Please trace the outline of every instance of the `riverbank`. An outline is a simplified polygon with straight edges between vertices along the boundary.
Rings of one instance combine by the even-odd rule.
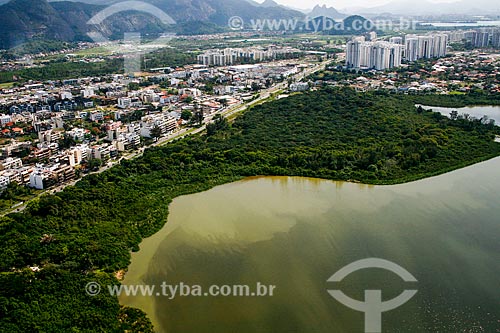
[[[424,174],[416,175],[405,178],[389,181],[383,181],[381,182],[375,181],[368,183],[361,183],[367,185],[397,185],[409,183],[430,178],[438,176],[458,170],[465,168],[497,158],[500,155],[496,154],[491,155],[457,165],[446,168],[433,172],[429,172]],[[500,140],[494,142],[500,143]],[[356,183],[360,183],[358,182],[354,181]]]
[[[122,315],[130,310],[121,308],[116,297],[103,294],[96,298],[89,297],[84,290],[86,283],[97,282],[103,285],[119,283],[113,273],[130,265],[130,251],[138,251],[141,240],[155,233],[163,227],[167,219],[169,203],[176,197],[205,190],[251,176],[264,175],[283,175],[342,180],[355,180],[362,183],[383,184],[409,181],[442,173],[500,155],[500,145],[493,141],[497,130],[482,124],[453,121],[441,115],[428,112],[418,113],[413,98],[397,96],[380,96],[374,93],[359,94],[349,89],[327,90],[292,96],[260,105],[245,112],[232,123],[218,122],[210,135],[192,136],[161,147],[148,148],[141,157],[133,160],[123,160],[120,164],[102,173],[90,176],[54,195],[41,197],[29,205],[23,213],[15,213],[1,218],[0,240],[4,245],[0,251],[0,271],[9,273],[13,268],[22,271],[24,275],[0,275],[0,286],[18,286],[1,291],[9,300],[9,308],[0,317],[0,324],[7,329],[33,331],[42,317],[48,331],[68,331],[89,326],[87,318],[97,318],[92,324],[99,331],[114,331],[127,324]],[[28,266],[41,268],[39,273],[28,270]],[[73,319],[83,316],[85,323]],[[24,293],[29,288],[37,293]]]
[[[318,327],[318,332],[349,332],[362,331],[362,322],[351,317],[352,312],[328,298],[326,278],[345,264],[366,257],[386,258],[401,265],[417,276],[419,295],[397,313],[384,317],[384,329],[410,331],[416,327],[425,332],[450,331],[466,331],[477,324],[489,332],[496,327],[497,319],[492,315],[497,304],[498,292],[494,292],[498,273],[498,246],[495,237],[498,233],[498,208],[500,176],[497,171],[500,164],[500,157],[492,160],[436,177],[393,186],[372,186],[299,177],[253,177],[217,187],[205,192],[175,198],[170,205],[168,221],[163,228],[140,244],[141,250],[132,255],[132,262],[122,284],[128,286],[141,285],[158,286],[165,280],[170,285],[199,285],[204,289],[215,283],[246,285],[256,281],[276,285],[276,292],[272,298],[218,297],[153,297],[137,295],[120,297],[120,303],[144,310],[153,321],[158,332],[283,332],[292,330],[306,332],[309,327]],[[390,275],[371,272],[367,275],[359,274],[355,289],[347,282],[341,287],[348,295],[357,295],[360,286],[383,286],[384,293],[397,294],[405,284],[397,280],[388,282]],[[193,313],[198,314],[187,322],[181,319]],[[460,298],[460,304],[455,301],[455,294]],[[290,327],[289,318],[294,318]]]
[[[500,94],[493,94],[481,93],[479,92],[475,94],[452,95],[454,94],[446,95],[430,95],[432,94],[412,96],[417,104],[421,104],[429,106],[439,107],[443,107],[460,108],[470,106],[496,106],[500,105]]]

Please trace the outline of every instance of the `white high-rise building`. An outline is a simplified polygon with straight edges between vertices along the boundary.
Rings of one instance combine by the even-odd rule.
[[[423,59],[421,58],[428,59],[432,57],[433,40],[432,36],[419,36],[418,39],[418,59]]]
[[[432,51],[431,51],[433,59],[434,58],[442,57],[446,56],[447,51],[448,37],[446,34],[437,34],[432,36],[433,38]]]
[[[257,47],[252,47],[248,48],[228,48],[220,50],[210,50],[200,55],[198,55],[197,60],[199,64],[207,66],[229,66],[242,59],[258,61],[263,61],[269,59],[275,59],[280,56],[300,52],[298,49],[288,48],[289,47],[279,48],[272,48],[264,49]]]
[[[403,45],[403,37],[391,37],[389,40],[390,43],[398,44]]]
[[[371,60],[371,56],[373,43],[369,42],[359,41],[353,41],[348,43],[347,48],[347,54],[346,59],[348,68],[366,69],[370,68]]]
[[[495,48],[500,48],[500,29],[495,31],[494,31],[492,35],[492,46]]]
[[[462,42],[465,38],[466,40],[466,32],[464,31],[458,30],[460,31],[455,31],[447,32],[449,42],[453,42],[451,43],[458,42]]]
[[[386,42],[374,42],[350,41],[347,46],[346,64],[348,68],[384,70],[400,66],[401,65],[402,45]]]
[[[407,35],[405,39],[404,58],[405,60],[410,62],[415,61],[419,59],[426,59],[442,57],[446,56],[447,50],[447,46],[449,38],[447,34],[434,34],[432,35],[417,36],[415,35]]]
[[[414,37],[407,37],[405,41],[405,45],[404,58],[408,61],[412,62],[418,60],[418,54],[419,56],[418,49],[418,38]]]
[[[484,48],[489,46],[490,34],[488,31],[483,30],[479,30],[472,33],[472,46],[476,48]]]
[[[361,50],[362,44],[365,42],[357,41],[351,41],[347,43],[346,58],[346,64],[348,68],[359,68],[361,67],[360,63],[361,63],[360,59],[361,55]]]
[[[377,70],[382,70],[390,68],[390,47],[387,45],[380,43],[378,43],[374,45],[373,46],[371,62],[371,67]]]
[[[400,67],[402,62],[403,49],[403,45],[399,44],[394,44],[391,48],[389,58],[390,56],[389,64],[389,68],[393,68]]]

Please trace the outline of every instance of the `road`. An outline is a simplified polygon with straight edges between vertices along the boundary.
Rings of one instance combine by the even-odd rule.
[[[287,88],[287,82],[282,82],[267,89],[261,91],[258,98],[249,102],[229,107],[220,113],[223,117],[227,118],[244,111],[250,107],[256,105],[265,101],[275,94]],[[193,128],[189,129],[185,128],[179,130],[159,139],[159,140],[148,147],[155,146],[160,146],[168,143],[174,140],[183,138],[187,136],[204,132],[207,124],[211,122],[211,118],[208,118],[205,124],[204,124],[198,128]],[[28,203],[44,194],[61,192],[66,186],[73,186],[79,181],[76,180],[69,183],[63,184],[59,186],[43,192],[19,206],[0,214],[1,217],[13,212],[21,212],[27,207]],[[107,170],[120,163],[123,159],[130,160],[137,158],[143,155],[146,147],[142,147],[137,151],[128,154],[115,161],[109,162],[99,170],[88,174],[98,174]],[[311,68],[305,70],[293,76],[294,81],[299,81],[314,73],[323,69],[332,60],[328,60],[318,64]]]

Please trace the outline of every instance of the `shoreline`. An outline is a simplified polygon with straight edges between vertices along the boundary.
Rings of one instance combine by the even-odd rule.
[[[163,229],[168,222],[169,213],[170,209],[169,208],[173,201],[179,198],[186,196],[205,192],[213,189],[217,187],[239,182],[263,178],[273,177],[294,178],[298,178],[314,180],[346,183],[370,187],[389,187],[406,185],[428,180],[448,174],[492,161],[496,159],[500,159],[500,155],[495,155],[484,159],[480,159],[459,166],[447,168],[446,170],[437,171],[433,173],[424,175],[419,175],[407,180],[398,180],[383,182],[375,182],[371,183],[353,180],[343,180],[309,176],[291,175],[257,175],[237,178],[229,181],[220,183],[200,190],[182,194],[171,198],[167,206],[167,215],[164,224],[157,230],[153,233],[141,239],[141,243],[146,239],[151,237]],[[123,281],[128,271],[128,265],[113,273],[122,278],[118,281]],[[138,251],[130,251],[129,254],[140,252]]]
[[[453,144],[449,150],[442,149],[434,160],[424,160],[425,164],[403,164],[392,170],[384,166],[393,160],[391,156],[382,153],[378,169],[353,167],[355,159],[342,159],[338,169],[336,157],[327,155],[332,148],[324,143],[325,137],[319,142],[317,151],[325,155],[324,162],[313,164],[294,164],[281,159],[283,145],[275,144],[264,150],[258,150],[247,156],[245,150],[235,149],[235,155],[225,155],[215,148],[225,147],[209,140],[202,134],[197,133],[194,138],[169,147],[148,149],[143,156],[134,161],[127,161],[100,174],[85,177],[73,186],[41,203],[39,210],[35,205],[25,212],[11,217],[31,219],[40,222],[41,228],[50,231],[54,228],[44,221],[47,204],[55,202],[55,207],[82,208],[77,215],[69,216],[67,210],[57,210],[53,215],[69,218],[68,223],[86,223],[95,229],[84,228],[78,229],[78,233],[70,233],[71,229],[62,224],[59,234],[67,236],[66,242],[76,240],[86,244],[96,243],[103,248],[101,253],[91,247],[86,253],[99,260],[99,264],[91,266],[88,272],[96,280],[120,285],[124,274],[129,275],[133,255],[146,249],[139,246],[148,238],[153,237],[169,224],[170,205],[174,200],[189,194],[196,194],[252,177],[272,176],[311,178],[323,181],[351,183],[367,191],[374,186],[386,186],[410,184],[460,170],[500,157],[500,147],[495,144],[492,136],[474,136],[460,129],[450,128],[449,135]],[[381,123],[404,124],[404,119],[400,115],[387,119],[386,113],[374,108],[389,102],[373,95],[376,103],[372,105],[375,118]],[[271,110],[259,109],[263,114],[254,113],[243,119],[249,124],[258,123],[258,118],[266,115],[269,119],[261,128],[281,123],[279,117],[272,117]],[[412,113],[413,109],[408,104],[403,104],[402,112],[422,126],[429,124],[435,127],[435,120],[425,113],[426,119],[422,120]],[[377,146],[384,147],[398,142],[401,136],[383,137],[377,141]],[[356,132],[356,127],[351,120],[339,134],[341,138]],[[109,301],[127,310],[117,295],[106,295]],[[57,205],[58,200],[72,199],[82,197],[84,202]],[[305,148],[289,151],[302,153],[299,157],[307,159],[313,154]],[[85,280],[88,276],[71,270],[72,278]],[[249,145],[257,137],[258,131],[247,134]],[[335,100],[355,93],[348,90],[340,92]],[[394,114],[398,114],[398,101],[391,99]],[[416,187],[427,194],[429,182]],[[150,318],[141,310],[139,317],[149,322]],[[119,250],[105,247],[111,242],[119,246]],[[361,149],[369,146],[362,142],[354,148]],[[412,146],[420,150],[419,142],[412,140]],[[297,110],[297,120],[303,120],[304,115]],[[198,156],[205,148],[209,151],[208,155]],[[302,98],[312,100],[312,94],[307,94]],[[457,176],[452,177],[455,181],[464,174],[459,172]],[[229,134],[238,133],[237,125]],[[281,143],[289,139],[284,133]],[[141,272],[135,272],[132,276],[143,276]],[[82,293],[82,302],[89,302]],[[309,122],[308,127],[316,126],[314,122]],[[365,136],[376,136],[372,133],[368,131]],[[443,181],[436,181],[438,187],[442,185]],[[400,134],[398,126],[393,133]],[[326,90],[321,96],[328,97]],[[33,243],[38,244],[35,234]],[[408,187],[402,191],[413,191]],[[131,311],[138,311],[131,305]],[[238,139],[230,142],[238,144]],[[60,271],[66,272],[63,266]],[[90,193],[96,194],[89,198]]]
[[[315,181],[328,181],[338,183],[346,183],[356,185],[365,186],[369,188],[374,187],[382,187],[387,188],[397,186],[407,185],[424,181],[439,177],[486,163],[490,162],[496,159],[500,159],[500,155],[495,155],[495,156],[470,163],[466,165],[437,172],[431,175],[425,176],[402,182],[386,183],[366,183],[358,181],[348,180],[338,180],[325,178],[293,175],[258,175],[238,178],[227,182],[220,183],[208,188],[179,195],[173,198],[168,202],[167,209],[168,212],[163,225],[153,233],[147,236],[142,238],[139,244],[139,251],[130,251],[129,254],[137,253],[141,251],[140,243],[149,238],[152,237],[162,230],[167,225],[170,212],[170,206],[176,199],[187,196],[201,193],[209,191],[217,187],[228,185],[240,182],[276,177],[277,178],[297,178]],[[118,270],[112,274],[121,282],[125,279],[128,272],[129,265]]]
[[[358,182],[334,180],[330,179],[300,176],[276,175],[269,176],[267,175],[251,176],[217,185],[205,190],[177,196],[173,198],[168,204],[168,214],[163,225],[153,234],[141,240],[141,244],[151,237],[168,237],[168,233],[166,234],[161,232],[169,225],[170,208],[174,201],[185,196],[198,194],[209,191],[221,186],[225,186],[242,182],[252,181],[269,178],[275,178],[278,182],[280,178],[287,179],[300,179],[308,181],[325,181],[335,183],[347,183],[353,185],[358,185],[367,189],[371,190],[376,187],[389,188],[395,186],[401,186],[429,181],[433,178],[440,177],[457,172],[464,171],[470,168],[475,167],[489,163],[495,160],[500,160],[500,156],[495,156],[495,157],[475,163],[472,163],[466,166],[443,172],[433,176],[420,178],[412,181],[387,185],[371,184],[367,184]],[[129,271],[129,268],[132,264],[132,259],[130,264],[127,268],[120,271],[125,273],[120,280],[120,284],[124,282]],[[144,312],[150,321],[153,317],[148,314],[141,308],[135,308]],[[136,252],[131,252],[131,254],[142,252],[144,247],[140,246],[140,250]],[[147,307],[154,308],[154,299]],[[120,306],[129,306],[126,305],[119,301]],[[149,262],[142,257],[140,261]],[[459,174],[456,177],[460,178],[463,176]],[[149,248],[146,252],[151,252]],[[419,192],[422,188],[418,188]],[[155,254],[151,253],[151,257]],[[138,281],[133,282],[138,284]],[[145,273],[144,270],[141,274]],[[421,184],[425,186],[427,184]]]

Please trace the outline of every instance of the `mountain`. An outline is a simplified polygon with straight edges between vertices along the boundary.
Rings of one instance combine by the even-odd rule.
[[[267,7],[265,8],[274,7],[280,7],[280,5],[276,2],[273,0],[265,0],[264,2],[259,5],[262,7]]]
[[[253,19],[285,19],[301,17],[305,16],[297,11],[286,8],[275,3],[266,2],[269,6],[257,5],[251,2],[243,0],[176,0],[175,2],[162,0],[145,0],[156,6],[179,22],[192,21],[208,21],[223,26],[227,26],[229,19],[234,16],[240,16],[246,23]]]
[[[304,17],[303,13],[288,8],[279,4],[272,0],[267,0],[261,4],[252,0],[142,0],[157,7],[173,18],[178,22],[203,21],[214,23],[223,26],[227,26],[229,19],[234,16],[240,16],[246,23],[253,19],[274,19]],[[89,4],[108,5],[117,2],[121,0],[78,0]]]
[[[387,13],[401,15],[432,15],[455,14],[468,14],[472,15],[489,14],[500,14],[500,8],[497,1],[487,0],[463,0],[447,3],[434,3],[427,0],[416,1],[410,0],[393,0],[393,1],[385,5],[362,9],[357,11],[367,14],[374,14]]]
[[[48,2],[44,0],[14,0],[4,5],[0,6],[0,48],[7,48],[11,46],[16,45],[28,39],[39,37],[43,37],[48,39],[71,40],[75,39],[75,32],[70,26]]]
[[[332,29],[325,31],[327,34],[334,35],[350,35],[354,32],[358,34],[364,33],[372,30],[365,28],[373,25],[368,23],[371,21],[362,16],[357,15],[353,15],[347,17],[343,19],[341,27]],[[326,18],[322,17],[323,20],[328,20],[331,18]],[[321,18],[316,18],[319,19]]]
[[[326,17],[334,19],[342,19],[348,16],[346,15],[341,13],[336,10],[335,8],[331,7],[327,7],[326,5],[320,6],[321,5],[316,5],[313,9],[308,15],[310,17],[314,17],[312,18],[319,17]]]
[[[45,0],[14,0],[0,7],[0,49],[7,49],[35,39],[69,41],[82,41],[89,40],[87,34],[92,28],[86,22],[105,7],[101,6],[67,1],[50,3]],[[132,32],[137,31],[149,33],[162,33],[166,27],[157,19],[146,14],[137,12],[117,13],[98,27],[98,31],[109,38],[119,38],[125,32]]]
[[[103,3],[111,4],[117,0],[88,0],[84,2],[35,0],[13,0],[0,6],[0,49],[6,49],[17,45],[31,39],[53,39],[65,41],[73,41],[88,40],[87,34],[91,27],[87,25],[87,21],[106,7]],[[264,6],[250,0],[145,0],[149,3],[159,8],[174,19],[183,33],[196,33],[195,29],[199,29],[201,33],[208,31],[216,31],[227,27],[229,19],[234,16],[240,16],[246,23],[255,18],[264,19],[279,19],[302,18],[304,14],[279,5],[272,0],[267,0]],[[147,14],[134,11],[129,11],[116,14],[108,18],[99,27],[101,33],[110,38],[119,38],[126,32],[137,32],[146,33],[165,32],[165,27],[158,19]]]

